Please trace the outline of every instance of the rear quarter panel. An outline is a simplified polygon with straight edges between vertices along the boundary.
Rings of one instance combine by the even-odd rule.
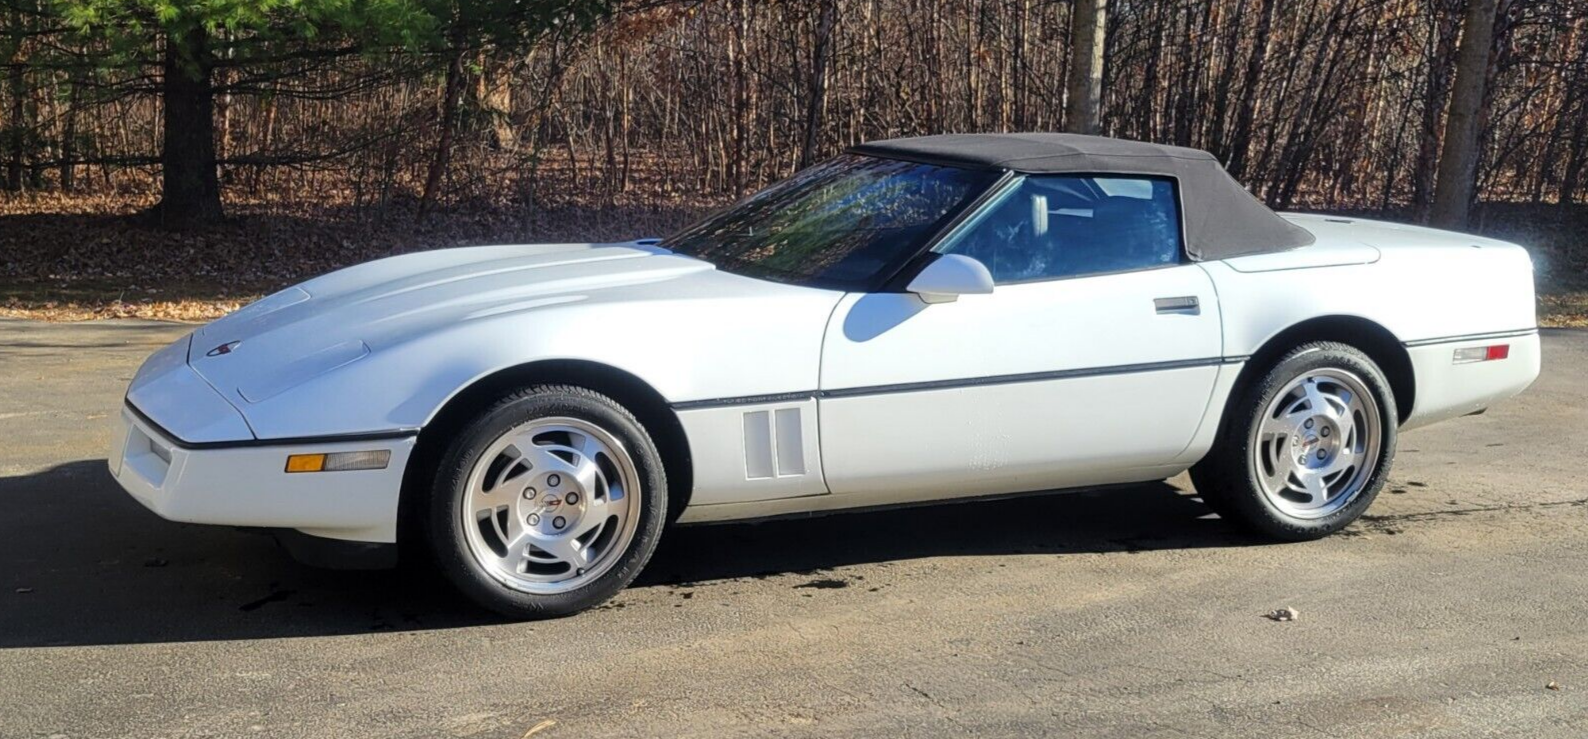
[[[1536,313],[1531,259],[1521,246],[1475,236],[1367,221],[1336,221],[1313,217],[1291,217],[1318,235],[1318,244],[1289,253],[1207,263],[1224,309],[1226,355],[1252,354],[1275,334],[1301,321],[1320,316],[1339,315],[1358,316],[1381,324],[1403,342],[1407,342],[1536,328]],[[1377,261],[1336,266],[1309,267],[1313,251],[1354,250],[1365,243],[1378,249]],[[1246,259],[1273,260],[1264,271],[1239,272]],[[1295,268],[1287,268],[1284,256],[1291,255]]]
[[[1329,316],[1356,316],[1383,326],[1408,348],[1416,376],[1417,400],[1406,426],[1414,426],[1481,408],[1486,403],[1522,390],[1538,373],[1537,336],[1518,338],[1513,359],[1466,371],[1448,371],[1451,353],[1467,337],[1528,331],[1537,328],[1532,263],[1525,249],[1513,244],[1457,233],[1369,221],[1291,216],[1318,236],[1318,244],[1297,250],[1288,264],[1283,254],[1262,256],[1267,262],[1260,271],[1242,263],[1243,258],[1204,264],[1215,284],[1223,311],[1225,355],[1253,355],[1278,333],[1307,319]],[[1357,250],[1366,244],[1380,252],[1377,260],[1317,267],[1316,252]],[[1483,344],[1483,339],[1467,338],[1466,344]]]

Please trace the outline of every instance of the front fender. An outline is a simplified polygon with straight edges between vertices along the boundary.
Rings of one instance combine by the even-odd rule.
[[[259,439],[414,430],[421,428],[456,394],[479,379],[508,368],[545,360],[581,360],[609,366],[640,378],[671,403],[709,398],[773,394],[814,389],[818,383],[822,331],[839,294],[812,290],[778,290],[759,297],[702,298],[645,302],[578,302],[459,322],[394,344],[372,347],[369,355],[242,409]]]

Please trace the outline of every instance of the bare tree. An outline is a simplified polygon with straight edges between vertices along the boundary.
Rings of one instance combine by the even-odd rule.
[[[1095,134],[1101,131],[1101,107],[1106,31],[1107,0],[1075,0],[1071,12],[1071,47],[1065,111],[1065,130],[1076,133]]]
[[[810,165],[813,161],[826,102],[827,66],[837,11],[837,0],[824,0],[820,3],[815,42],[808,84],[807,103],[803,141],[798,165],[802,168]]]
[[[860,141],[931,133],[1015,130],[1084,130],[1210,149],[1261,198],[1299,208],[1376,208],[1419,214],[1433,204],[1443,150],[1474,136],[1462,179],[1483,201],[1578,202],[1588,193],[1588,7],[1580,0],[1494,0],[1493,50],[1482,72],[1461,82],[1484,82],[1479,111],[1464,122],[1454,100],[1466,0],[1165,0],[1108,3],[1085,0],[817,0],[794,2],[637,0],[593,28],[553,24],[532,44],[502,44],[493,33],[420,51],[388,46],[345,53],[228,30],[209,34],[206,54],[182,53],[175,86],[213,66],[192,96],[230,101],[223,111],[167,106],[162,60],[152,51],[126,62],[118,44],[74,37],[40,14],[63,4],[0,0],[0,185],[155,197],[163,153],[201,159],[194,173],[222,169],[221,192],[247,208],[305,208],[337,202],[372,209],[423,204],[432,212],[474,202],[512,203],[529,219],[537,207],[714,204],[758,187]],[[166,118],[192,112],[184,141],[162,152]]]
[[[1454,85],[1452,93],[1430,222],[1444,228],[1466,228],[1480,154],[1478,146],[1480,134],[1496,17],[1496,0],[1468,0]]]

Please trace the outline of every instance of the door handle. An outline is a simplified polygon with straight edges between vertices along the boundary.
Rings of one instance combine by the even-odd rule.
[[[1179,296],[1173,297],[1155,298],[1154,302],[1156,313],[1161,314],[1179,314],[1200,315],[1200,309],[1199,299],[1195,296]]]

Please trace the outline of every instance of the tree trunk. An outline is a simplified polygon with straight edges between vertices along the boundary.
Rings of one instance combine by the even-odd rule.
[[[9,125],[0,126],[0,132],[5,132],[9,136],[5,179],[4,184],[5,189],[13,191],[21,191],[25,185],[27,142],[32,132],[27,119],[27,93],[24,74],[24,65],[20,60],[20,52],[9,73],[9,84],[11,95],[9,108]]]
[[[748,153],[749,117],[749,93],[747,36],[749,32],[748,0],[739,0],[733,6],[732,36],[729,54],[732,73],[732,105],[731,158],[727,165],[727,171],[734,197],[743,195],[747,185],[747,168],[744,160]]]
[[[1581,184],[1585,167],[1588,167],[1588,103],[1580,103],[1577,117],[1568,142],[1568,148],[1571,153],[1559,188],[1556,203],[1564,205],[1573,202]]]
[[[475,95],[480,112],[489,119],[494,147],[504,151],[515,151],[518,147],[518,136],[512,124],[513,108],[512,84],[513,67],[500,53],[492,53],[482,50],[478,57],[479,73]]]
[[[836,20],[836,0],[826,0],[821,3],[816,33],[816,40],[810,75],[804,135],[798,166],[801,170],[812,164],[822,123],[823,112],[826,102],[827,65],[833,30]]]
[[[1245,67],[1241,89],[1241,96],[1229,142],[1230,153],[1227,168],[1232,176],[1239,178],[1243,176],[1249,154],[1257,100],[1257,87],[1262,77],[1270,47],[1272,23],[1278,0],[1259,0],[1260,6],[1258,23],[1254,36],[1251,52]]]
[[[213,74],[213,67],[204,30],[195,29],[180,36],[168,36],[164,55],[162,93],[164,116],[162,163],[162,198],[153,213],[163,227],[178,228],[193,224],[220,220],[224,216],[216,170]]]
[[[1209,133],[1207,139],[1211,151],[1221,162],[1228,161],[1231,147],[1225,136],[1228,105],[1233,82],[1235,78],[1235,62],[1241,39],[1240,26],[1241,20],[1245,15],[1248,0],[1239,0],[1229,15],[1229,27],[1221,53],[1218,78],[1214,85],[1214,90]]]
[[[1467,226],[1480,153],[1478,146],[1482,124],[1489,61],[1493,45],[1496,15],[1496,0],[1469,0],[1446,127],[1430,222],[1442,228],[1461,229]]]
[[[430,163],[416,218],[420,221],[426,216],[431,205],[437,197],[449,162],[455,132],[458,108],[464,87],[466,51],[454,52],[452,60],[447,69],[444,85],[443,99],[439,118],[440,130],[436,147]]]
[[[61,162],[59,168],[60,187],[63,192],[71,192],[75,189],[76,159],[78,155],[77,147],[80,94],[81,82],[76,72],[72,72],[68,79],[69,88],[66,103],[67,107],[60,144]]]
[[[1437,159],[1440,147],[1440,114],[1444,112],[1456,33],[1454,15],[1445,8],[1443,0],[1430,4],[1430,10],[1434,15],[1431,26],[1432,37],[1428,46],[1429,55],[1429,70],[1424,98],[1418,151],[1413,174],[1413,207],[1419,217],[1426,218],[1434,189]]]
[[[1107,0],[1075,0],[1071,17],[1071,47],[1064,129],[1069,132],[1096,135],[1100,130],[1100,109],[1102,86]]]

